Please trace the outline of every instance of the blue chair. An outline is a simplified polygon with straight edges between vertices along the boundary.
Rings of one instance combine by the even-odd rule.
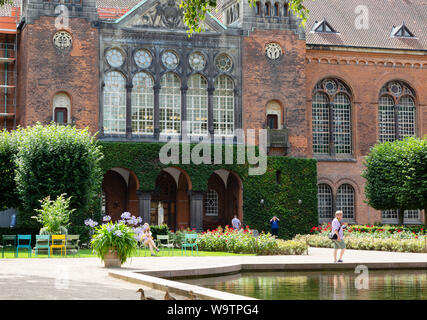
[[[36,235],[36,245],[34,248],[36,257],[37,255],[38,257],[38,250],[41,249],[46,249],[47,251],[48,257],[50,257],[50,235]]]
[[[196,234],[187,234],[186,232],[185,236],[184,241],[181,246],[182,250],[182,256],[184,251],[187,256],[187,248],[191,248],[191,253],[193,256],[193,248],[195,247],[197,251],[197,256],[198,254],[198,248],[197,241],[198,235]]]
[[[28,249],[28,256],[31,257],[31,253],[32,249],[31,244],[31,235],[17,235],[17,243],[16,254],[18,258],[19,256],[19,249],[22,248]],[[28,241],[28,243],[22,244],[21,240],[25,241],[24,242]]]

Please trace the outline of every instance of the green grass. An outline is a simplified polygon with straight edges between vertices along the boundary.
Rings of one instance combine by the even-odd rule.
[[[80,249],[80,255],[72,254],[67,254],[67,256],[62,256],[62,258],[93,258],[98,257],[92,251],[91,249]],[[199,251],[198,256],[245,256],[256,255],[254,254],[238,254],[226,252],[217,252]],[[162,257],[181,256],[181,249],[174,249],[170,252],[165,249],[161,249],[157,256]],[[143,248],[139,252],[135,251],[132,257],[146,257],[151,257],[150,251],[147,249],[145,253]],[[20,250],[18,258],[28,258],[28,250]],[[5,250],[5,258],[15,258],[14,252]],[[60,251],[54,250],[54,254],[50,258],[61,258]],[[47,253],[40,253],[37,258],[48,258]],[[187,250],[187,256],[191,256],[191,250]],[[31,253],[31,258],[36,258],[35,253]],[[197,256],[196,251],[194,251],[192,256]],[[2,257],[0,252],[0,259]]]

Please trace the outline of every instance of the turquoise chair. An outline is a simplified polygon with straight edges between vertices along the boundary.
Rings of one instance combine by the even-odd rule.
[[[46,249],[48,254],[48,257],[50,257],[50,235],[36,235],[36,245],[34,248],[36,257],[37,255],[38,257],[38,250],[41,249]]]
[[[14,253],[15,259],[16,257],[16,235],[3,235],[2,238],[2,258],[4,258],[4,252],[6,247],[12,248]],[[13,246],[12,244],[13,241]]]
[[[17,239],[16,256],[19,257],[19,249],[22,248],[28,249],[28,256],[31,257],[31,253],[32,249],[31,244],[31,235],[17,235]],[[25,241],[24,242],[28,241],[28,243],[22,244],[21,240]]]
[[[196,234],[185,234],[184,242],[183,242],[181,246],[182,252],[182,256],[185,250],[185,254],[187,255],[187,248],[191,248],[191,252],[193,256],[193,248],[195,247],[197,251],[197,256],[198,254],[198,247],[196,241],[198,237],[198,235]]]

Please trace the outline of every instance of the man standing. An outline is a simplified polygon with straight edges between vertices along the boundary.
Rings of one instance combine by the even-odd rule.
[[[271,234],[274,236],[278,237],[279,223],[278,224],[279,220],[276,216],[272,216],[274,217],[270,220],[271,228]]]
[[[343,262],[342,258],[346,247],[344,240],[343,231],[343,227],[341,223],[341,221],[343,217],[343,211],[339,210],[335,212],[335,219],[333,219],[332,224],[332,232],[336,234],[337,238],[333,240],[334,246],[334,262]],[[341,249],[339,260],[336,259],[338,249]],[[346,222],[344,226],[345,228],[347,223]]]
[[[235,230],[239,230],[241,226],[241,222],[240,221],[237,217],[237,215],[234,215],[234,218],[232,220],[232,226]]]

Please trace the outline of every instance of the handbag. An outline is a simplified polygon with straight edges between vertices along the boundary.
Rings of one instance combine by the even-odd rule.
[[[328,238],[331,240],[337,240],[337,238],[338,238],[336,233],[332,231],[329,233],[328,234]],[[341,223],[340,226],[338,230],[338,232],[339,232],[341,228]]]

